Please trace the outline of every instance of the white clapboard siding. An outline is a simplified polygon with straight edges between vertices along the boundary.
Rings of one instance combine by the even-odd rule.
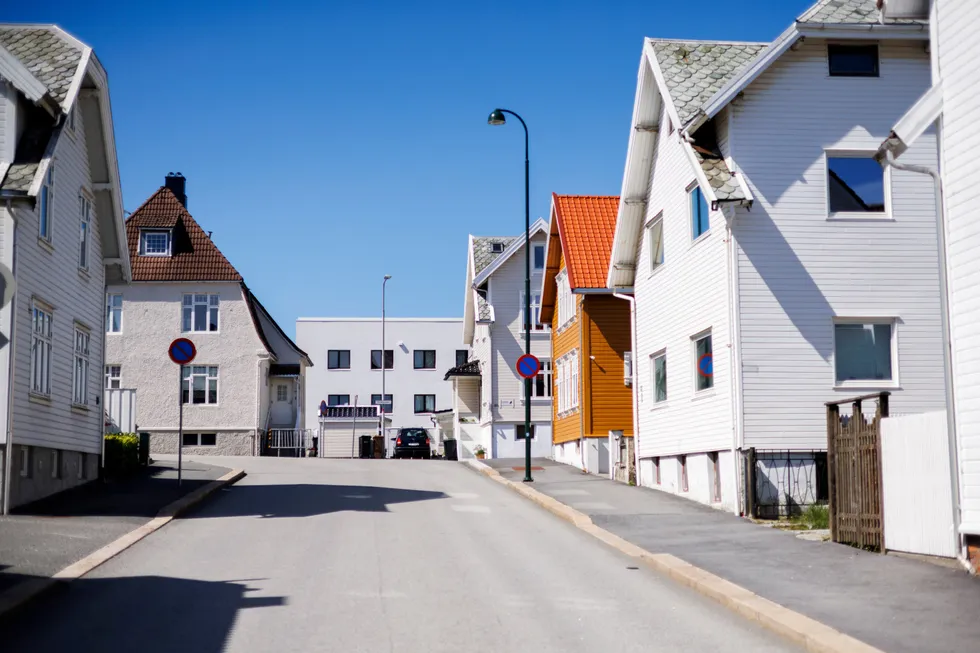
[[[881,457],[885,547],[889,550],[952,558],[957,556],[957,538],[954,531],[947,419],[945,410],[926,413],[883,418],[881,425]]]
[[[829,78],[825,42],[808,39],[799,50],[788,52],[745,91],[734,107],[729,130],[735,159],[755,197],[752,209],[738,211],[735,234],[738,245],[738,277],[745,447],[780,449],[822,449],[826,447],[825,402],[882,389],[892,390],[892,410],[908,413],[943,409],[944,399],[935,204],[932,181],[926,176],[895,171],[891,181],[894,221],[827,221],[825,149],[856,149],[874,152],[900,117],[930,85],[930,61],[921,43],[880,45],[880,78]],[[833,316],[897,317],[899,387],[834,389]],[[928,133],[906,154],[906,162],[936,166],[935,133]]]

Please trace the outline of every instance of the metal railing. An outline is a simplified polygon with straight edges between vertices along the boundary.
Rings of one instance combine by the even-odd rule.
[[[306,457],[313,443],[313,429],[270,429],[265,439],[264,455],[283,457]]]

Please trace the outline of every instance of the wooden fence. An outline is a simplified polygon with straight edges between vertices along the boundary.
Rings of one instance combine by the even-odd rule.
[[[884,537],[883,528],[881,457],[881,420],[888,416],[888,391],[827,404],[829,496],[829,512],[832,541],[878,551],[882,549]],[[866,417],[864,404],[874,400],[878,403],[870,420]],[[852,408],[850,415],[841,415],[840,406],[850,404]]]

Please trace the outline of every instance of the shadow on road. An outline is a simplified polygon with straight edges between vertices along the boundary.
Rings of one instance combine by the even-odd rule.
[[[280,596],[255,596],[257,579],[236,581],[203,581],[154,576],[83,579],[55,589],[28,606],[0,620],[0,650],[61,653],[69,650],[87,652],[120,651],[138,651],[142,653],[219,653],[223,651],[237,615],[242,609],[284,606],[287,600]],[[38,580],[24,576],[23,581]]]
[[[357,485],[287,484],[283,485],[234,485],[222,491],[218,500],[206,503],[201,508],[185,514],[180,518],[207,518],[256,516],[264,518],[307,517],[345,511],[376,512],[389,512],[388,506],[395,504],[449,498],[443,492]]]

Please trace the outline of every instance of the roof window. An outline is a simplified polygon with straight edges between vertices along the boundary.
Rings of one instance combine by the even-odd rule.
[[[491,252],[498,254],[504,252],[504,244],[500,242],[495,242],[491,244]]]
[[[170,256],[172,251],[172,235],[170,230],[164,229],[145,229],[140,231],[139,255],[144,256]]]

